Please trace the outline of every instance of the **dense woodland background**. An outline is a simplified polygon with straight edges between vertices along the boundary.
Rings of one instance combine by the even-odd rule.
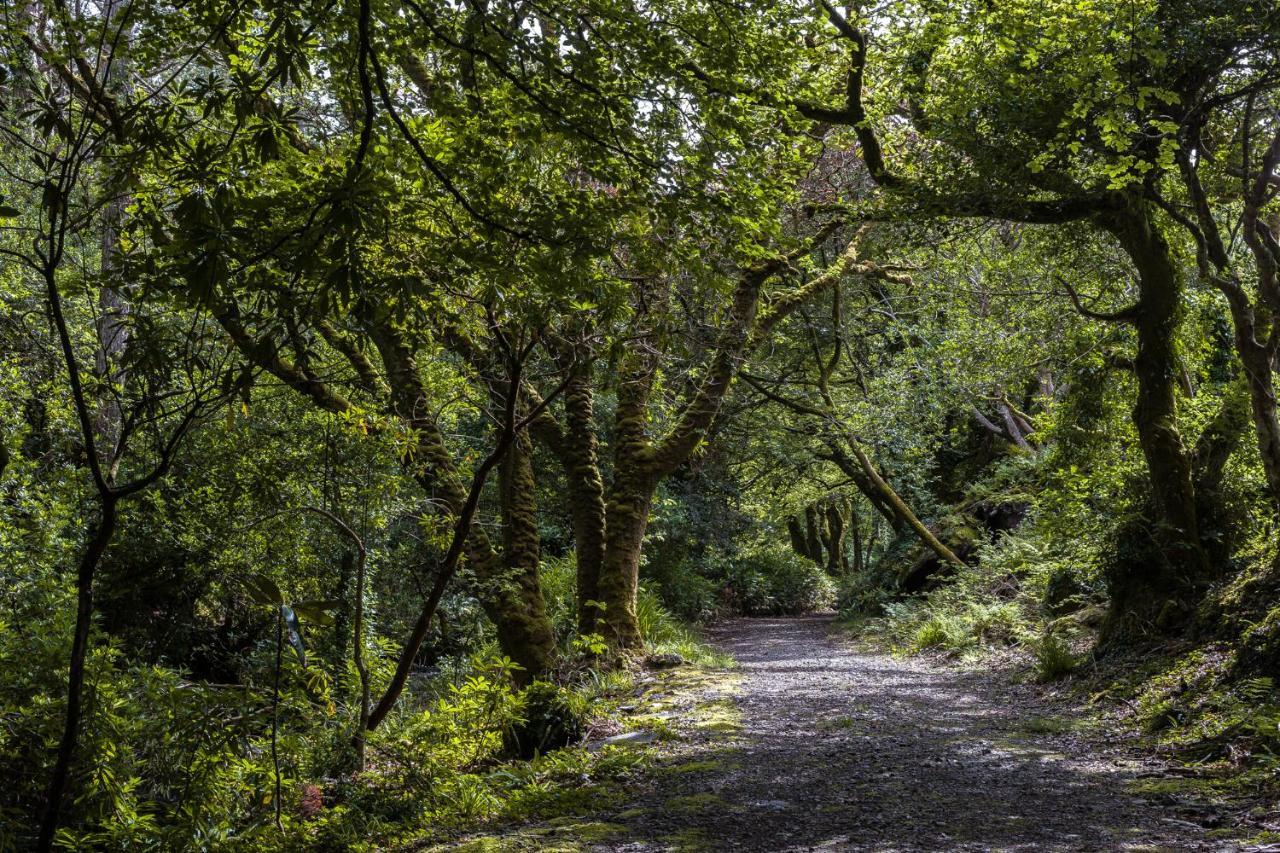
[[[422,843],[476,819],[544,814],[587,779],[626,773],[632,757],[567,748],[647,653],[706,657],[686,623],[835,607],[902,649],[1016,655],[1042,680],[1110,669],[1142,724],[1166,743],[1265,781],[1277,765],[1280,440],[1275,384],[1280,327],[1280,11],[1271,0],[896,0],[876,5],[705,0],[465,0],[8,0],[0,19],[0,849],[342,849]]]

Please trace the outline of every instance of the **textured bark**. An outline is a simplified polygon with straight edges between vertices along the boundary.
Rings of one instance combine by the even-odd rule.
[[[518,674],[517,681],[527,681],[551,669],[555,648],[554,629],[547,614],[540,584],[540,537],[537,519],[536,488],[532,463],[532,448],[528,434],[518,433],[499,467],[499,485],[504,543],[502,558],[505,578],[489,593],[501,618],[494,619],[500,645],[505,649],[519,650],[518,656],[507,650],[509,656],[524,663],[525,671]]]
[[[597,591],[605,608],[599,623],[599,630],[614,649],[626,652],[639,651],[644,643],[636,617],[635,606],[640,558],[653,497],[658,481],[655,476],[635,471],[615,474],[607,506],[607,543]]]
[[[818,566],[822,566],[824,562],[824,546],[822,529],[822,520],[817,506],[811,504],[805,508],[805,521],[806,543],[808,555]]]
[[[828,549],[826,565],[827,572],[834,577],[848,572],[848,562],[844,551],[845,531],[845,519],[843,513],[843,507],[839,501],[832,501],[826,508],[826,515],[828,535]]]
[[[552,345],[552,351],[561,370],[566,373],[562,399],[566,419],[563,427],[549,411],[543,411],[530,426],[531,433],[556,456],[564,474],[574,535],[576,571],[577,628],[580,635],[595,633],[600,612],[598,584],[606,546],[606,519],[605,488],[600,469],[594,406],[594,378],[593,353],[578,351],[568,344]],[[536,405],[539,400],[535,391],[527,387],[526,393]]]
[[[385,323],[373,323],[370,329],[371,337],[383,362],[393,411],[416,436],[415,448],[402,462],[432,500],[440,503],[452,516],[460,512],[467,495],[435,419],[414,355],[402,335]],[[519,577],[509,577],[486,532],[478,526],[473,525],[466,539],[465,555],[477,579],[479,600],[495,626],[502,652],[522,667],[521,680],[533,679],[546,671],[549,661],[546,651],[546,638],[553,633],[539,594],[536,606],[529,598],[539,588],[536,565],[521,567]]]
[[[661,478],[646,431],[647,409],[656,367],[651,354],[630,353],[624,360],[619,381],[614,426],[614,471],[606,505],[605,550],[597,590],[604,609],[599,624],[602,633],[614,649],[623,653],[640,651],[644,644],[635,613],[635,605],[640,557],[654,491]]]
[[[941,560],[961,568],[965,565],[961,559],[936,537],[933,533],[915,514],[901,497],[879,474],[871,460],[861,448],[853,436],[848,436],[847,440],[851,451],[857,459],[863,471],[887,503],[893,507],[894,511]]]
[[[574,533],[577,576],[578,629],[581,634],[595,633],[600,612],[597,603],[600,599],[599,582],[605,555],[606,533],[606,510],[604,484],[600,472],[594,414],[594,398],[590,365],[572,367],[573,373],[565,390],[566,434],[566,450],[562,456],[568,487]]]
[[[1171,608],[1181,610],[1192,604],[1211,570],[1201,541],[1191,462],[1178,428],[1176,391],[1181,367],[1174,338],[1180,320],[1183,277],[1144,202],[1132,202],[1125,211],[1102,220],[1132,261],[1138,273],[1140,295],[1134,322],[1139,343],[1133,365],[1138,391],[1132,417],[1147,466],[1151,486],[1157,556],[1145,565],[1129,565],[1112,582],[1112,622],[1137,620],[1145,625],[1171,625]]]

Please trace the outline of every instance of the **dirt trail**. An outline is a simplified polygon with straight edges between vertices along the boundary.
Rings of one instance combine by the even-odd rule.
[[[1212,809],[1192,803],[1162,804],[1127,792],[1133,779],[1159,774],[1159,767],[1110,750],[1061,721],[1037,717],[1031,689],[1005,686],[998,676],[953,672],[933,665],[859,650],[829,635],[829,619],[738,620],[712,632],[712,640],[739,660],[741,676],[732,697],[739,710],[741,727],[696,727],[637,799],[597,816],[615,828],[613,836],[589,847],[598,851],[719,850],[767,851],[1148,850],[1240,850],[1239,845],[1213,837],[1200,823],[1214,824]]]

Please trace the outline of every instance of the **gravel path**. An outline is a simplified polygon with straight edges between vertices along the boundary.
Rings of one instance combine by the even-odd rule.
[[[624,831],[591,849],[603,851],[714,850],[772,851],[1145,850],[1240,850],[1234,843],[1213,839],[1202,826],[1219,819],[1208,806],[1193,803],[1161,804],[1126,792],[1132,779],[1159,775],[1161,767],[1104,747],[1095,736],[1072,731],[1068,721],[1039,718],[1034,689],[1003,684],[999,676],[956,672],[921,661],[903,660],[855,648],[829,636],[829,619],[813,618],[736,620],[711,632],[712,640],[739,660],[741,679],[732,696],[740,711],[741,731],[693,732],[642,797],[601,817]]]

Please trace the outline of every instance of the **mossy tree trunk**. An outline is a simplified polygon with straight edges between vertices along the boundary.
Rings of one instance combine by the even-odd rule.
[[[813,559],[808,544],[805,527],[799,515],[792,514],[788,516],[786,520],[791,548],[797,555],[809,559]]]
[[[687,461],[705,439],[728,392],[747,355],[769,337],[776,325],[808,300],[831,289],[844,275],[853,274],[898,280],[903,276],[858,259],[856,237],[825,272],[778,296],[761,310],[760,297],[764,284],[811,249],[760,262],[740,273],[705,370],[678,411],[670,431],[659,440],[648,435],[649,403],[658,367],[657,352],[648,346],[629,347],[620,355],[616,381],[617,399],[612,436],[612,479],[607,488],[602,520],[596,498],[599,466],[594,453],[584,452],[578,460],[584,475],[570,480],[573,503],[587,508],[574,519],[598,534],[604,550],[599,551],[595,538],[579,536],[579,544],[586,543],[592,556],[600,555],[596,592],[604,610],[596,624],[615,652],[623,655],[639,651],[644,646],[635,610],[641,552],[655,492],[660,482]],[[661,326],[666,297],[660,285],[638,289],[636,337],[645,337]],[[591,449],[587,439],[591,414],[585,393],[576,399],[570,390],[565,402],[582,423],[574,439],[555,422],[537,426],[552,442],[562,440],[578,448]]]
[[[844,514],[844,504],[842,500],[836,499],[827,504],[825,511],[828,535],[826,570],[831,576],[838,576],[848,572],[848,561],[844,550],[846,522]]]
[[[1132,418],[1145,459],[1151,489],[1155,550],[1152,560],[1130,561],[1112,578],[1112,631],[1126,624],[1164,627],[1178,621],[1175,617],[1193,604],[1210,574],[1209,561],[1201,540],[1191,461],[1178,427],[1177,392],[1181,370],[1176,344],[1184,284],[1182,274],[1145,201],[1131,200],[1124,209],[1101,220],[1117,239],[1138,272],[1139,298],[1131,317],[1139,340],[1132,367],[1138,388]]]
[[[466,538],[465,554],[477,581],[481,605],[494,624],[502,652],[522,667],[521,679],[531,679],[545,672],[550,664],[545,638],[555,636],[541,601],[536,558],[531,563],[525,555],[517,558],[509,573],[501,556],[496,552],[486,531],[474,525]],[[466,491],[439,428],[413,352],[405,338],[387,322],[373,324],[370,335],[384,364],[394,412],[417,438],[412,452],[402,461],[431,499],[452,514],[458,513],[466,499]],[[529,596],[538,592],[538,605],[531,605]],[[513,490],[525,488],[525,483],[513,483]]]
[[[520,663],[524,670],[517,675],[517,681],[525,682],[550,670],[556,647],[553,627],[546,610],[539,572],[541,551],[537,512],[536,487],[532,463],[532,444],[526,431],[520,431],[497,470],[503,535],[502,564],[504,577],[497,582],[490,578],[484,580],[489,586],[482,598],[495,613],[494,621],[500,645],[508,656]]]
[[[401,456],[402,468],[421,486],[433,507],[455,518],[467,501],[467,491],[435,418],[431,398],[418,367],[413,335],[365,303],[357,307],[358,333],[366,336],[381,362],[380,366],[345,332],[320,319],[314,322],[322,337],[349,362],[362,388],[414,436],[413,446]],[[495,625],[503,652],[522,667],[521,679],[531,679],[545,672],[550,663],[545,638],[555,636],[541,602],[537,566],[522,558],[515,578],[507,572],[486,531],[474,524],[467,533],[463,552],[480,586],[482,607]],[[294,363],[282,355],[282,346],[268,337],[252,333],[244,324],[237,304],[229,301],[218,306],[214,316],[247,359],[312,401],[320,409],[342,414],[359,410],[335,386],[311,372],[303,362]],[[531,604],[529,596],[537,594],[538,604]]]
[[[562,434],[556,429],[551,444],[562,465],[567,483],[575,546],[577,590],[577,622],[579,634],[595,633],[600,612],[599,582],[606,551],[606,510],[604,481],[600,471],[598,442],[596,434],[592,364],[588,362],[567,364],[570,373],[564,393],[565,427]]]
[[[824,538],[823,521],[818,508],[815,504],[809,504],[804,510],[807,556],[819,566],[824,565]]]

